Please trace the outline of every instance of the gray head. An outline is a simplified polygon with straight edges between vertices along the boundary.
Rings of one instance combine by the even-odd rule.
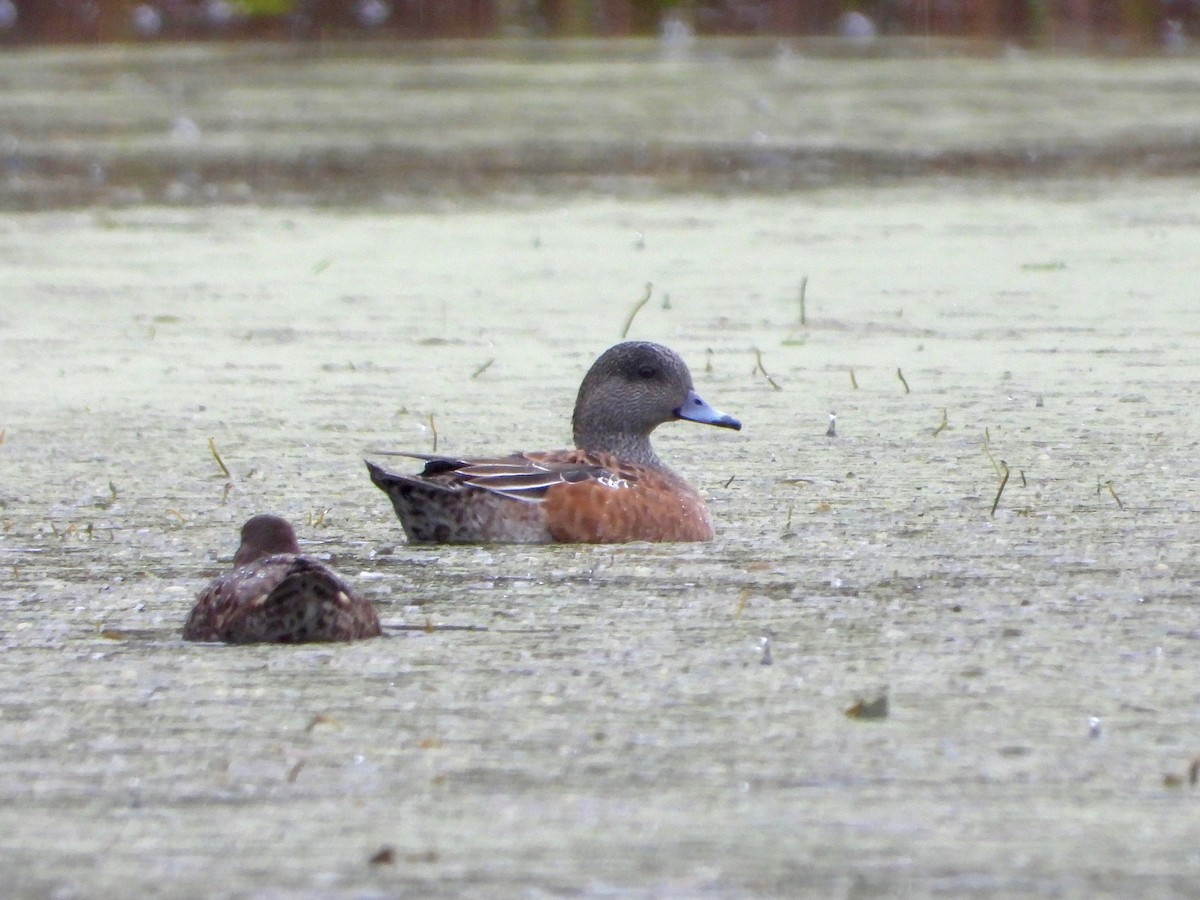
[[[651,342],[625,342],[613,346],[598,358],[583,380],[577,398],[573,418],[575,446],[585,450],[613,453],[632,462],[661,465],[649,442],[649,435],[661,423],[682,419],[739,430],[741,425],[739,421],[714,409],[695,392],[690,372],[682,359],[669,348]]]
[[[258,515],[248,520],[241,529],[241,543],[234,557],[235,568],[267,556],[286,553],[299,554],[300,550],[293,528],[285,519],[271,515]]]

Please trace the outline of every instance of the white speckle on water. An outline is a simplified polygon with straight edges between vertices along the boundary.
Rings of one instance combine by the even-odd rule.
[[[185,116],[178,116],[172,120],[170,130],[170,137],[176,143],[184,145],[195,145],[202,139],[202,131],[195,121]]]

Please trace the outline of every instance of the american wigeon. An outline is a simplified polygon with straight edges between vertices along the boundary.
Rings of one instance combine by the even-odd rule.
[[[235,570],[215,579],[201,591],[184,627],[182,638],[197,641],[223,641],[229,643],[347,641],[377,636],[382,632],[377,615],[370,603],[356,594],[352,587],[323,562],[302,555],[292,526],[282,518],[262,514],[248,520],[241,529],[241,542],[234,559]]]
[[[427,463],[417,475],[395,474],[367,461],[372,482],[388,495],[410,541],[454,543],[507,542],[612,543],[634,541],[708,541],[715,535],[710,514],[700,493],[661,462],[650,444],[650,434],[659,424],[680,419],[739,430],[739,421],[714,409],[695,392],[689,369],[675,351],[649,342],[621,342],[598,357],[580,385],[573,416],[574,450],[517,453],[502,457],[466,458],[406,453]]]

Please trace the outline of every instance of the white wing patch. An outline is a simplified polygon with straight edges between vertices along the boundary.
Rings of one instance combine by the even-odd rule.
[[[595,479],[598,483],[613,489],[622,489],[631,487],[630,482],[612,473],[607,473]]]

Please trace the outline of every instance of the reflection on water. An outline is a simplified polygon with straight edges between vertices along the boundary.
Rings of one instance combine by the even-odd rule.
[[[859,53],[839,44],[697,39],[667,52],[658,41],[321,44],[171,45],[1,56],[0,208],[37,208],[89,204],[274,202],[369,205],[423,205],[489,196],[566,191],[629,195],[655,191],[771,192],[840,183],[940,175],[1017,176],[1125,171],[1165,173],[1194,171],[1198,129],[1190,102],[1200,89],[1200,60],[1148,60],[1119,67],[1090,58],[962,56],[954,47],[887,43]]]

